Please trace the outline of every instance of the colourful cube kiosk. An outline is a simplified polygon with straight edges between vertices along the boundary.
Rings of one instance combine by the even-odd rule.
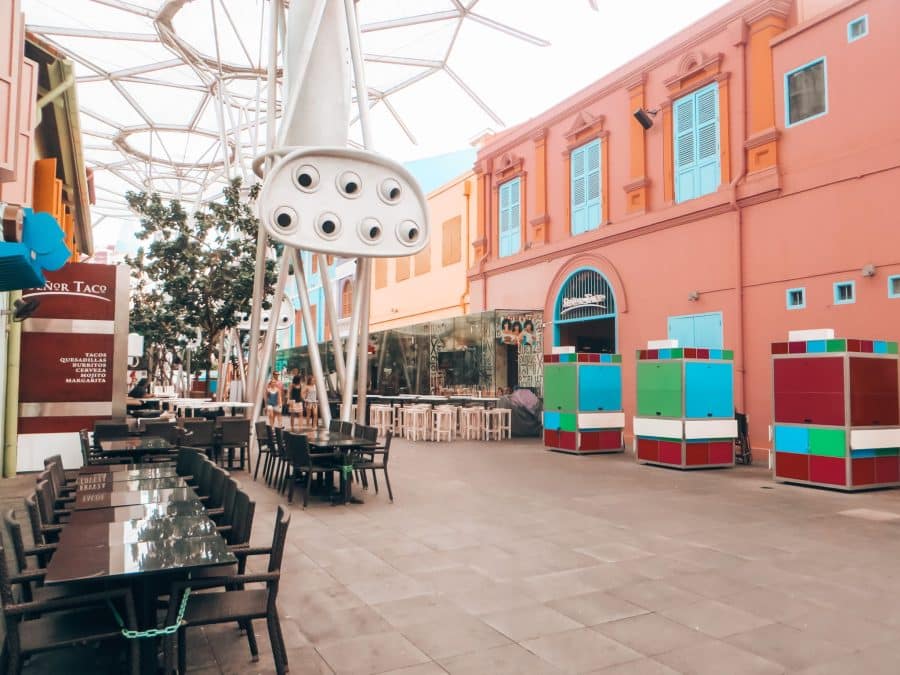
[[[900,401],[898,397],[898,343],[879,340],[845,339],[822,339],[773,343],[771,348],[773,373],[773,426],[774,478],[779,481],[848,490],[880,488],[900,485]]]
[[[624,451],[623,438],[624,419],[621,390],[621,354],[564,353],[544,355],[544,445],[551,450],[575,454],[598,454]]]
[[[737,434],[733,403],[733,354],[731,350],[686,348],[646,349],[637,351],[636,412],[633,422],[636,460],[642,463],[686,469],[734,466],[734,439]]]

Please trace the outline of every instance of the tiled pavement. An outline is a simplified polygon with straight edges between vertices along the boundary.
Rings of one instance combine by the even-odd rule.
[[[898,674],[900,665],[900,491],[846,494],[774,484],[763,467],[689,473],[634,465],[631,456],[575,457],[545,452],[535,440],[498,443],[396,443],[391,463],[396,502],[365,492],[365,505],[333,507],[318,501],[305,510],[293,505],[279,604],[292,673],[500,674],[598,673],[622,675],[801,673],[807,675]],[[274,672],[264,623],[254,623],[263,658],[251,664],[245,638],[231,625],[189,632],[189,665],[194,674]],[[240,476],[257,503],[254,542],[262,544],[270,538],[276,505],[284,500],[262,484]],[[0,484],[0,499],[15,486]],[[36,660],[29,672],[46,672]]]

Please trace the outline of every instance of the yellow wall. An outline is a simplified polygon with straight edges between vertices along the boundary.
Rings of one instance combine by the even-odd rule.
[[[397,263],[394,258],[375,262],[370,318],[370,330],[375,331],[466,314],[469,308],[466,272],[472,261],[472,250],[470,244],[474,235],[476,207],[476,194],[474,173],[468,172],[430,193],[427,197],[431,230],[427,264],[423,265],[424,253],[408,258],[409,278],[397,282]],[[459,261],[444,265],[444,224],[459,217]],[[385,273],[387,285],[378,289],[379,279]]]

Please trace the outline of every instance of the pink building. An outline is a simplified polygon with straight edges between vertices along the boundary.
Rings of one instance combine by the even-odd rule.
[[[895,80],[900,47],[892,32],[900,23],[900,3],[884,0],[736,0],[532,120],[495,136],[480,150],[476,166],[478,211],[474,263],[470,270],[472,311],[509,306],[544,309],[546,351],[556,344],[623,353],[623,398],[628,418],[634,414],[634,351],[653,339],[677,338],[682,345],[735,350],[735,406],[749,415],[751,441],[757,451],[767,448],[771,409],[770,343],[785,340],[789,329],[834,328],[838,336],[897,340],[900,335],[900,230],[890,220],[900,208],[900,91],[886,84]]]

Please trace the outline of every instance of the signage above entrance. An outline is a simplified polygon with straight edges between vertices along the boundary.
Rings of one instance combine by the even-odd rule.
[[[590,307],[606,310],[606,295],[598,293],[588,293],[580,297],[562,297],[562,307],[560,311],[560,315],[564,315],[575,309],[583,307]]]
[[[554,321],[564,322],[581,321],[612,317],[616,314],[615,299],[609,284],[605,277],[597,270],[589,268],[583,268],[572,273],[561,287],[557,299]]]

